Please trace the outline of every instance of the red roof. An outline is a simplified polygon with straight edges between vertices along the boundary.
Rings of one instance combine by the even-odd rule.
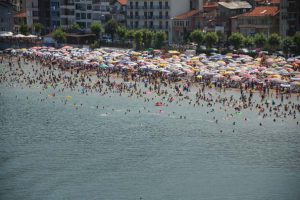
[[[174,19],[178,20],[182,20],[192,17],[200,12],[199,10],[193,10],[189,11],[180,15],[176,16]]]
[[[254,17],[258,17],[273,16],[277,15],[279,12],[279,11],[278,7],[274,6],[261,6],[257,7],[253,10],[247,13],[245,13],[239,16]]]
[[[15,18],[26,18],[26,12],[25,11],[23,12],[19,12],[14,15]]]
[[[118,2],[122,5],[127,5],[128,1],[129,0],[118,0]]]

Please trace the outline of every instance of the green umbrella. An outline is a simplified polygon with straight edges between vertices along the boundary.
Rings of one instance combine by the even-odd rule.
[[[109,67],[105,64],[103,63],[98,67],[103,68],[104,68],[104,69]]]

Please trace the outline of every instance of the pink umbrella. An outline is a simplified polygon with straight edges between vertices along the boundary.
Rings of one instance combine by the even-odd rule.
[[[229,78],[232,80],[235,81],[241,81],[242,78],[238,76],[233,76]]]

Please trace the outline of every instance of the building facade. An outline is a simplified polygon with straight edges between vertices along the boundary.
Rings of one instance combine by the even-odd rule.
[[[218,11],[218,16],[216,20],[216,26],[218,26],[220,31],[221,30],[222,30],[226,36],[231,35],[231,26],[232,28],[231,21],[232,17],[245,13],[251,10],[252,6],[246,1],[225,1],[223,2],[218,2],[219,6]]]
[[[280,9],[280,34],[284,36],[292,36],[298,31],[300,31],[300,1],[298,0],[281,0]]]
[[[14,13],[14,9],[12,4],[8,2],[3,2],[5,1],[1,2],[0,3],[0,31],[13,31],[14,21],[13,17]]]
[[[110,8],[111,18],[118,22],[120,24],[124,26],[126,26],[126,12],[127,0],[113,0],[112,2],[111,0]]]
[[[60,27],[60,0],[51,0],[50,3],[50,29],[52,30],[58,27]]]
[[[243,34],[246,35],[254,35],[257,33],[262,33],[268,36],[273,33],[279,33],[279,10],[277,6],[259,6],[250,12],[237,16],[237,30]]]
[[[27,25],[28,27],[32,27],[34,23],[40,23],[45,27],[45,31],[48,32],[50,29],[50,18],[51,20],[50,13],[50,0],[45,0],[41,1],[37,0],[27,0],[26,3],[26,9]]]
[[[70,28],[75,22],[75,7],[74,0],[60,0],[60,26],[63,28]]]

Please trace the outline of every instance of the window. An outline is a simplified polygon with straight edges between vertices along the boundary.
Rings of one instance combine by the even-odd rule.
[[[165,27],[167,30],[169,26],[168,21],[165,23]]]
[[[80,13],[76,13],[76,19],[79,20],[80,20]]]
[[[168,8],[169,8],[169,5],[167,0],[165,3],[165,7]]]
[[[86,19],[86,13],[81,13],[81,19]]]
[[[91,4],[87,4],[87,10],[91,10],[92,9],[92,5]]]
[[[144,7],[147,8],[147,2],[144,2]]]
[[[153,2],[150,2],[150,8],[153,8]]]
[[[91,19],[91,13],[87,13],[87,19]]]

